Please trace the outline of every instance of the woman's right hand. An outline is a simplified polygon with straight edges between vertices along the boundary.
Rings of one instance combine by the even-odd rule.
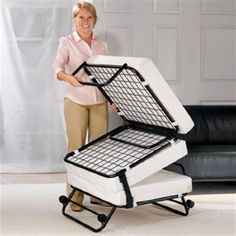
[[[74,77],[76,76],[70,75],[68,74],[63,71],[61,71],[57,73],[57,78],[60,80],[65,81],[69,83],[73,86],[76,87],[80,87],[85,86],[79,82],[80,80],[80,78],[78,77]]]
[[[79,78],[71,75],[69,77],[68,75],[67,82],[69,82],[72,86],[76,87],[80,87],[85,86],[79,82],[81,80]]]

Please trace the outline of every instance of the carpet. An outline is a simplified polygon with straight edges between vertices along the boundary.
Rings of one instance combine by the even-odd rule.
[[[209,195],[190,195],[186,197],[195,202],[195,206],[190,211],[189,215],[185,217],[181,216],[159,209],[152,205],[146,205],[130,209],[118,209],[115,213],[106,227],[99,235],[117,235],[131,236],[135,235],[166,236],[184,235],[193,236],[205,235],[210,236],[236,236],[236,194],[211,194]],[[65,184],[57,183],[59,184],[12,184],[0,185],[0,204],[1,209],[0,230],[0,235],[51,235],[78,235],[95,235],[95,234],[65,217],[61,213],[61,205],[58,200],[59,196],[65,193]],[[85,211],[81,213],[77,213],[86,218],[88,213]],[[85,204],[89,204],[89,199],[85,199]]]

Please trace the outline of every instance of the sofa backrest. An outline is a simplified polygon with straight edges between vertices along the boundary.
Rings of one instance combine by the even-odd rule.
[[[186,105],[185,108],[191,117],[194,123],[194,126],[190,132],[186,135],[184,137],[188,144],[236,144],[236,106],[232,106],[218,105],[214,106],[202,105]]]

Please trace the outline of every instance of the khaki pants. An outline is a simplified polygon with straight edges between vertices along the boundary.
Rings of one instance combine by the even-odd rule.
[[[88,134],[88,140],[89,142],[101,136],[107,132],[108,128],[108,114],[107,103],[91,105],[80,105],[74,102],[67,98],[65,98],[65,104],[64,113],[66,122],[68,141],[68,152],[75,150],[85,145],[87,132]],[[76,202],[82,203],[83,199],[83,194],[77,191],[72,199]],[[69,195],[72,190],[68,184],[67,187],[67,194]]]

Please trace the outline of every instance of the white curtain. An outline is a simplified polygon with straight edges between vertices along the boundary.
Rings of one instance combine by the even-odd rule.
[[[53,76],[52,64],[58,44],[58,40],[61,36],[69,34],[72,28],[71,17],[71,10],[73,1],[63,0],[1,0],[0,24],[1,28],[0,39],[1,60],[0,103],[0,169],[1,173],[59,172],[64,170],[63,159],[66,153],[66,140],[63,109],[63,101],[64,85],[56,80]]]

